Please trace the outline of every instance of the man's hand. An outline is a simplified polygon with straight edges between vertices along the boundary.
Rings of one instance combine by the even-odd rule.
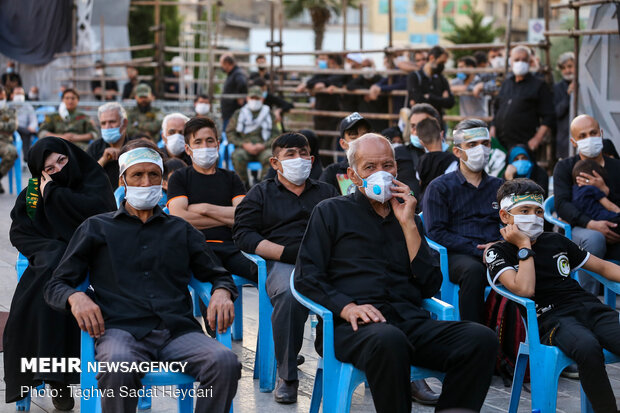
[[[341,317],[352,325],[353,331],[358,331],[358,319],[362,320],[359,325],[382,322],[386,322],[386,320],[379,310],[369,304],[361,305],[357,305],[354,303],[350,303],[343,308],[340,314]]]
[[[444,92],[442,94],[442,98],[448,98],[449,96],[450,95],[448,90],[444,90]]]
[[[576,183],[580,186],[588,185],[592,185],[596,187],[600,190],[607,196],[609,195],[609,188],[600,174],[593,170],[592,175],[584,172],[581,172],[579,176],[576,177]]]
[[[247,152],[250,154],[252,154],[253,149],[254,145],[255,144],[248,142],[246,142],[242,144],[242,148]]]
[[[325,83],[321,82],[319,82],[315,84],[312,90],[314,92],[316,92],[323,91],[326,87]]]
[[[474,86],[474,87],[472,92],[474,97],[479,98],[483,91],[484,85],[483,81],[479,83]]]
[[[103,317],[99,306],[92,301],[92,299],[82,292],[77,292],[68,297],[68,302],[71,308],[71,311],[77,322],[81,330],[88,332],[91,337],[98,338],[105,333]]]
[[[489,133],[491,137],[495,137],[496,135],[496,130],[495,126],[491,126],[489,130]]]
[[[567,89],[567,94],[569,94],[569,95],[573,93],[575,85],[575,83],[573,80],[569,85]]]
[[[376,100],[380,94],[381,92],[381,88],[377,85],[372,85],[369,90],[369,92],[368,96],[369,100]]]
[[[105,166],[108,162],[117,160],[121,149],[109,147],[104,150],[104,152],[98,162],[101,166]]]
[[[416,198],[412,195],[409,187],[405,184],[395,179],[393,181],[394,186],[391,189],[393,197],[390,201],[391,206],[395,216],[403,228],[408,226],[415,225],[414,217],[417,204]],[[398,198],[405,202],[402,203],[398,202]]]
[[[256,143],[254,146],[256,153],[254,154],[258,154],[264,151],[265,149],[265,145],[262,143]]]
[[[217,332],[222,333],[231,325],[234,319],[234,305],[231,299],[231,294],[228,290],[221,288],[217,288],[212,294],[207,311],[207,320],[211,329],[215,331],[217,321]]]
[[[504,171],[504,176],[506,180],[513,180],[517,172],[516,168],[513,164],[509,164],[506,168],[505,173]]]
[[[53,181],[49,174],[48,174],[44,171],[42,171],[42,175],[40,181],[40,191],[43,196],[44,194],[44,192],[45,188],[49,182]]]
[[[538,137],[535,136],[528,141],[528,146],[531,151],[535,151],[542,142],[543,138],[543,137],[538,138]]]
[[[60,137],[65,140],[72,141],[74,140],[75,134],[73,133],[68,132],[63,134]]]
[[[301,93],[307,91],[305,83],[301,83],[295,88],[295,92],[297,93]]]
[[[506,241],[520,248],[531,248],[531,242],[528,236],[518,229],[518,227],[514,224],[509,224],[505,227],[500,229],[501,234]]]
[[[595,230],[602,233],[606,237],[607,242],[612,243],[616,243],[620,242],[620,235],[612,230],[611,228],[616,228],[618,224],[609,221],[603,220],[590,220],[585,228]]]
[[[484,256],[486,255],[486,251],[494,244],[498,241],[495,241],[484,244],[478,244],[476,249],[483,250],[483,254],[482,252],[483,258],[483,263],[484,261]]]

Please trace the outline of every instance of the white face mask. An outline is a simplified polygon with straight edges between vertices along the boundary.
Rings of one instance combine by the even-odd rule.
[[[504,66],[505,62],[504,58],[503,58],[500,56],[496,56],[495,58],[491,59],[490,63],[492,68],[501,68]]]
[[[218,148],[196,148],[192,150],[192,159],[195,164],[201,167],[206,169],[211,167],[217,162],[219,155]]]
[[[365,194],[367,197],[383,204],[388,201],[393,197],[391,189],[394,185],[393,181],[395,177],[387,171],[377,171],[364,179],[360,178],[363,182],[361,187],[365,188]]]
[[[522,215],[515,215],[508,213],[514,217],[514,223],[520,231],[529,237],[531,241],[536,240],[544,231],[544,219],[534,214]]]
[[[0,99],[0,108],[4,107],[6,104],[6,99]]]
[[[206,103],[197,103],[195,106],[195,110],[198,115],[204,115],[210,112],[210,104]]]
[[[601,135],[597,137],[590,137],[586,138],[576,141],[578,149],[578,152],[588,158],[595,158],[602,152],[603,148],[603,140]]]
[[[95,69],[95,76],[103,76],[104,74],[104,73],[103,69]]]
[[[263,106],[263,102],[261,100],[257,99],[252,99],[247,102],[248,107],[252,112],[259,111],[262,107]]]
[[[156,206],[162,196],[162,185],[153,185],[151,186],[143,187],[127,186],[125,187],[126,193],[125,197],[128,203],[137,210],[150,210]]]
[[[528,73],[529,71],[529,63],[520,61],[512,63],[512,70],[514,75],[518,76],[522,76]]]
[[[13,96],[13,102],[20,103],[25,102],[25,95],[19,94]]]
[[[167,137],[166,148],[168,152],[175,156],[180,155],[184,151],[185,147],[185,140],[183,135],[179,134],[174,134]]]
[[[490,149],[488,146],[480,144],[473,148],[467,149],[466,150],[460,149],[467,154],[467,161],[461,159],[469,169],[473,172],[477,172],[481,171],[485,168],[489,161]]]
[[[283,172],[281,172],[281,175],[290,182],[298,186],[302,185],[308,178],[310,174],[312,166],[312,161],[309,159],[305,159],[300,157],[298,158],[290,159],[279,161],[282,165]]]

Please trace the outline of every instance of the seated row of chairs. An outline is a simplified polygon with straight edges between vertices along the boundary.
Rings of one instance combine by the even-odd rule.
[[[532,383],[532,409],[540,409],[542,413],[555,412],[558,378],[563,369],[574,362],[557,348],[541,344],[539,335],[534,302],[529,299],[514,295],[501,286],[493,286],[487,272],[490,285],[486,294],[491,289],[526,308],[527,339],[520,345],[511,394],[509,412],[517,412],[522,384],[529,361]],[[352,394],[357,386],[366,380],[364,373],[351,365],[337,360],[334,351],[334,315],[328,310],[295,291],[292,273],[290,284],[292,293],[300,303],[323,320],[323,356],[318,363],[310,409],[312,413],[318,412],[322,399],[324,412],[349,412]],[[241,340],[243,335],[243,286],[250,285],[259,290],[259,327],[253,378],[259,378],[260,392],[272,392],[275,386],[276,366],[271,321],[272,306],[265,289],[267,274],[265,260],[257,255],[244,254],[258,266],[258,284],[233,274],[234,281],[239,291],[239,297],[235,302],[235,320],[230,330],[217,338],[230,348],[232,340]],[[458,286],[449,282],[447,265],[448,256],[446,248],[427,239],[430,246],[440,254],[440,265],[444,280],[441,289],[441,297],[444,301],[434,298],[424,300],[423,306],[439,320],[458,320]],[[153,373],[146,376],[142,383],[146,386],[165,385],[193,386],[193,378],[183,375]],[[208,306],[210,286],[193,279],[190,287],[194,300],[194,314],[199,317],[198,296]],[[82,365],[94,359],[94,342],[87,333],[82,333]],[[442,373],[412,366],[411,375],[412,380],[430,377],[443,378]],[[589,273],[601,282],[614,298],[615,307],[615,294],[620,294],[620,284],[604,279],[601,275]],[[95,377],[83,373],[81,384],[83,388],[97,387]],[[82,400],[82,411],[96,411],[98,401]],[[16,266],[19,278],[27,266],[27,260],[20,254]],[[179,412],[191,411],[193,400],[179,400]],[[582,412],[591,412],[592,408],[582,389]],[[620,356],[605,352],[606,363],[620,362]],[[18,403],[18,410],[26,410],[30,403],[30,398]],[[553,214],[553,197],[544,205],[550,209],[544,215]],[[141,409],[150,407],[150,399],[141,399],[139,405]]]

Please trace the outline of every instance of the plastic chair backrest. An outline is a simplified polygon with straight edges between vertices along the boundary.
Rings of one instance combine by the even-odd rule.
[[[543,205],[544,211],[544,217],[546,221],[563,229],[564,230],[564,234],[568,239],[572,239],[572,228],[568,223],[561,220],[553,215],[556,212],[555,207],[554,196],[549,196],[545,201]]]

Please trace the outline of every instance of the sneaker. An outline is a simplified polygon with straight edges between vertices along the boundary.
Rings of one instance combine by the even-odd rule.
[[[561,376],[572,379],[579,379],[579,374],[578,369],[576,364],[573,364],[566,367],[561,374]]]
[[[62,411],[67,411],[72,410],[75,404],[74,400],[71,393],[70,387],[67,385],[59,383],[55,383],[49,385],[54,390],[56,390],[58,395],[56,397],[52,397],[52,401],[55,409]]]

